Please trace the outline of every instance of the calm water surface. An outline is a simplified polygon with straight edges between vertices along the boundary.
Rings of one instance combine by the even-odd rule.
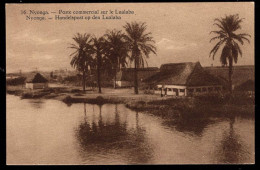
[[[75,104],[68,106],[60,101],[52,100],[20,100],[20,98],[15,96],[7,95],[7,164],[169,164],[238,163],[254,163],[254,149],[255,145],[254,140],[254,119],[237,118],[231,119],[186,123],[178,123],[168,122],[158,117],[127,109],[124,105],[106,104],[101,106],[89,104]]]

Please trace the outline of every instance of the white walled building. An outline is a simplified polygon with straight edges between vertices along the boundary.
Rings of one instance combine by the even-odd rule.
[[[169,96],[190,96],[196,94],[206,93],[220,91],[223,89],[221,83],[218,78],[210,74],[203,69],[199,62],[195,63],[187,62],[189,63],[175,63],[163,64],[159,70],[161,71],[145,80],[146,84],[148,85],[149,89],[154,91],[155,94],[159,94]]]
[[[26,88],[31,89],[41,89],[48,88],[48,80],[45,78],[39,73],[38,73],[33,76],[34,77],[28,78],[26,80]]]

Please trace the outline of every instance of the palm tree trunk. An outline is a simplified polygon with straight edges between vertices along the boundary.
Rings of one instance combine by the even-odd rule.
[[[135,63],[134,72],[134,86],[135,94],[138,94],[138,77],[137,68],[138,70],[137,65],[137,58],[135,55],[135,59],[134,63],[135,61],[134,65]]]
[[[100,68],[101,64],[100,57],[98,57],[97,71],[97,79],[99,80],[97,80],[99,91],[98,89],[98,93],[101,93],[101,82],[100,78],[101,80],[100,73]]]
[[[233,60],[230,56],[229,61],[229,89],[231,94],[232,92],[233,89],[232,88],[232,81],[233,67]]]
[[[86,82],[85,69],[83,69],[83,84],[82,82],[83,88],[83,92],[85,92],[85,83],[86,85],[85,81]]]
[[[117,69],[115,69],[114,76],[114,89],[116,89],[116,79]]]

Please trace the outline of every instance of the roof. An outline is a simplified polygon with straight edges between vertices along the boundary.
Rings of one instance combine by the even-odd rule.
[[[233,66],[233,69],[232,82],[234,86],[238,86],[243,83],[249,80],[255,81],[255,67],[252,65],[246,65],[244,66]],[[205,70],[211,74],[226,81],[228,81],[229,77],[228,78],[229,73],[228,69],[230,68],[226,67],[223,67],[217,66],[219,67],[204,67]]]
[[[160,69],[157,67],[146,67],[142,68],[138,68],[137,71],[157,71]],[[134,71],[135,68],[122,68],[122,71]]]
[[[26,82],[31,83],[45,83],[49,81],[39,73],[36,73],[34,76],[30,77],[29,76],[26,80]]]
[[[175,63],[163,64],[160,69],[160,72],[146,79],[145,82],[148,84],[159,84],[176,85],[197,86],[219,85],[221,84],[221,83],[218,78],[206,72],[201,66],[199,62],[194,63],[190,62],[185,62],[187,63]]]
[[[134,81],[134,68],[125,68],[121,70],[122,71],[117,72],[116,79],[118,81]],[[158,72],[159,72],[159,69],[156,67],[148,67],[146,68],[139,68],[137,69],[138,73],[138,79],[141,80],[141,79],[143,80],[153,75]]]
[[[183,63],[170,63],[162,64],[160,68],[161,71],[171,70],[175,69],[179,69],[184,67],[187,66],[193,66],[197,63],[189,62],[185,62]]]
[[[255,91],[255,82],[252,80],[247,80],[247,81],[243,83],[236,87],[235,86],[235,90],[242,91]]]

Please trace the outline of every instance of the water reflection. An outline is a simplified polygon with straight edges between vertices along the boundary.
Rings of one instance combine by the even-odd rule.
[[[195,119],[180,118],[178,118],[176,119],[164,121],[163,125],[168,127],[174,130],[185,133],[191,135],[202,136],[203,134],[204,129],[210,124],[215,123],[215,121],[209,119],[199,119],[193,118]]]
[[[65,104],[69,107],[72,106],[72,103],[69,102]]]
[[[124,121],[120,120],[120,115],[118,111],[118,105],[114,105],[115,108],[114,113],[109,114],[114,114],[114,118],[112,122],[104,122],[102,112],[102,105],[98,105],[99,113],[98,122],[93,121],[90,123],[87,121],[86,104],[84,104],[84,112],[85,118],[84,122],[80,124],[76,131],[76,135],[80,145],[80,153],[84,160],[88,160],[98,155],[115,155],[120,156],[121,160],[122,158],[129,164],[147,163],[151,160],[153,153],[151,145],[148,142],[146,134],[146,130],[139,125],[139,121],[138,112],[136,113],[135,128],[128,128],[127,125],[126,120]]]
[[[7,161],[8,164],[53,164],[57,165],[66,164],[71,164],[75,165],[82,164],[191,164],[232,163],[255,163],[255,147],[254,118],[234,117],[230,113],[230,118],[215,118],[210,121],[195,119],[197,116],[191,116],[187,114],[185,118],[181,115],[179,120],[171,121],[164,123],[164,119],[141,112],[138,113],[128,109],[123,105],[106,104],[102,105],[85,104],[79,103],[66,108],[64,103],[54,100],[31,100],[27,99],[21,100],[16,96],[7,96],[7,111],[6,115],[7,127],[6,125]]]
[[[236,134],[234,130],[235,116],[230,116],[229,121],[229,129],[223,132],[223,138],[218,146],[216,154],[217,162],[222,163],[241,163],[246,159],[246,155],[248,155],[248,153],[246,153],[246,145],[240,140],[239,135]]]
[[[136,113],[136,127],[134,131],[129,136],[129,137],[132,141],[132,149],[129,150],[128,155],[131,162],[136,163],[147,163],[152,159],[153,155],[153,151],[152,147],[148,142],[148,140],[146,134],[146,130],[140,126],[139,125],[139,115],[137,111]]]
[[[44,103],[41,99],[35,99],[33,100],[29,100],[30,105],[34,108],[37,109],[39,109],[43,107]]]

